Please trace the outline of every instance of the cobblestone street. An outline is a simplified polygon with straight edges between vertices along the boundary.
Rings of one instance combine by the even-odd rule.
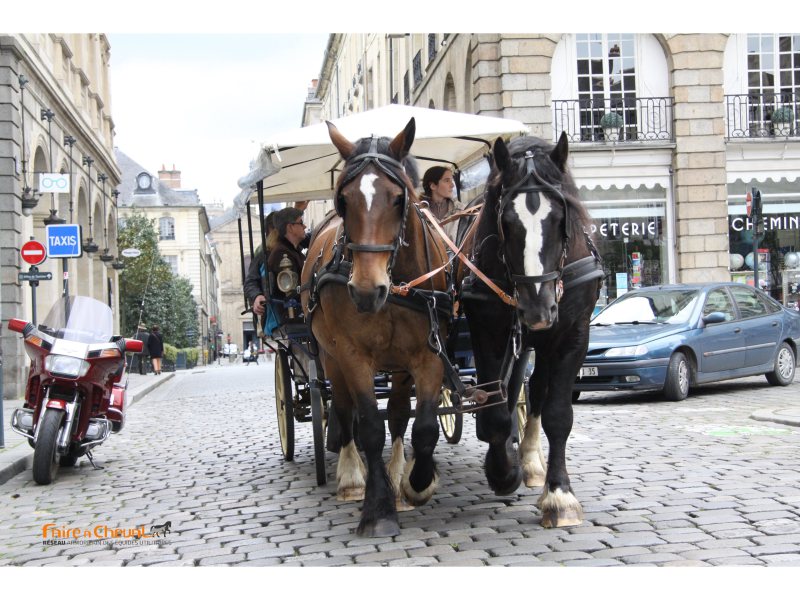
[[[272,362],[250,365],[222,365],[182,372],[129,408],[125,430],[105,443],[95,455],[103,470],[96,470],[83,458],[75,469],[62,468],[53,486],[36,486],[28,469],[0,486],[0,565],[472,565],[611,565],[800,565],[800,428],[750,419],[754,411],[782,406],[798,408],[800,382],[784,388],[769,387],[763,377],[705,386],[681,403],[664,403],[657,394],[585,394],[575,405],[575,424],[568,448],[568,464],[574,489],[586,512],[583,525],[565,529],[542,529],[535,503],[540,491],[522,488],[510,497],[497,497],[487,488],[482,471],[483,444],[475,439],[473,418],[466,417],[463,440],[455,446],[440,440],[436,454],[442,480],[431,504],[400,515],[401,535],[391,539],[362,539],[355,536],[360,505],[336,501],[335,455],[327,452],[329,484],[320,488],[315,483],[311,424],[296,423],[296,457],[291,464],[282,460],[275,416]],[[170,532],[151,545],[126,543],[125,539],[85,545],[43,545],[43,526],[93,530],[100,525],[125,530],[170,522]]]

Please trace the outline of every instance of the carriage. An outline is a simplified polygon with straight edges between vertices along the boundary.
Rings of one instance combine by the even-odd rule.
[[[239,230],[243,280],[245,269],[245,253],[248,249],[252,260],[255,245],[266,242],[262,225],[266,204],[278,202],[317,201],[330,198],[342,162],[322,123],[276,136],[266,142],[250,173],[239,181],[244,190],[240,202]],[[464,185],[476,185],[468,180],[462,181],[462,168],[477,164],[484,177],[489,167],[480,165],[496,137],[523,134],[528,128],[518,121],[393,105],[332,121],[351,137],[379,134],[390,135],[413,116],[419,125],[413,150],[420,172],[435,164],[445,164],[456,172],[459,195]],[[315,356],[313,337],[298,306],[294,317],[277,327],[268,342],[275,355],[275,398],[282,454],[287,461],[293,460],[295,447],[295,423],[312,423],[317,484],[326,484],[325,450],[338,451],[335,435],[326,436],[328,426],[335,430],[337,423],[329,412],[330,392]],[[448,354],[465,386],[474,386],[476,382],[467,329],[462,317],[449,341]],[[438,415],[442,433],[448,443],[455,444],[460,440],[463,424],[463,413],[451,402],[451,389],[442,387]],[[375,394],[383,401],[391,394],[391,373],[381,372],[374,378]],[[387,417],[387,408],[381,408],[381,415]]]
[[[291,141],[276,138],[265,145],[251,173],[241,180],[250,225],[250,187],[255,187],[261,225],[266,197],[286,202],[332,197],[335,210],[316,227],[300,279],[279,290],[297,289],[301,303],[289,308],[287,321],[271,329],[277,347],[276,396],[284,457],[293,457],[293,420],[313,421],[318,484],[325,483],[324,444],[326,421],[339,427],[328,439],[339,443],[338,499],[364,499],[358,535],[380,537],[398,535],[400,504],[423,505],[433,496],[439,481],[434,455],[441,420],[447,437],[455,438],[462,412],[477,411],[476,435],[488,445],[483,467],[489,485],[499,496],[513,493],[524,479],[527,486],[544,486],[539,502],[545,527],[572,526],[582,521],[582,508],[571,490],[564,452],[572,425],[571,388],[588,344],[588,324],[603,275],[601,262],[587,229],[589,220],[567,168],[568,140],[563,132],[556,146],[527,135],[505,143],[506,120],[400,106],[392,106],[301,129]],[[443,235],[436,219],[416,197],[410,149],[419,163],[450,163],[459,179],[460,166],[492,151],[492,167],[484,198],[464,238],[465,253]],[[468,383],[454,361],[459,327],[451,328],[456,293],[467,320],[476,371]],[[533,392],[523,443],[512,432],[517,399],[527,373],[527,358],[531,350],[541,354],[528,382]],[[416,400],[411,438],[412,458],[407,462],[403,440],[410,417],[411,396]],[[388,420],[393,449],[388,466],[382,460],[386,431],[383,421]],[[388,383],[385,372],[391,372],[386,415],[379,410],[379,390]],[[542,425],[550,443],[550,459],[544,459],[539,438]],[[456,258],[452,280],[447,273],[449,246]],[[463,118],[476,120],[475,130],[465,136]],[[453,391],[448,407],[446,389]]]

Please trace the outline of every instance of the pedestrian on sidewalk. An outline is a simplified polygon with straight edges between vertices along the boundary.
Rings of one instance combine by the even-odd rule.
[[[149,334],[145,325],[144,324],[140,324],[137,329],[137,333],[135,334],[134,339],[141,340],[143,344],[143,349],[141,353],[137,355],[133,355],[135,360],[137,361],[137,370],[140,375],[147,375],[147,365],[150,359],[148,346]]]
[[[152,363],[153,370],[155,375],[161,375],[161,364],[163,353],[163,340],[158,326],[154,325],[151,330],[148,340],[148,349]]]

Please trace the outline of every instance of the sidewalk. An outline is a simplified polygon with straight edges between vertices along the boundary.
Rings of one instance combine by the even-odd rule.
[[[12,411],[23,406],[22,399],[4,401],[2,418],[4,431],[4,448],[0,448],[0,485],[16,475],[31,467],[33,456],[33,450],[28,443],[27,439],[11,430],[10,424]],[[147,375],[129,374],[128,385],[128,408],[154,389],[174,377],[176,373],[172,372],[156,376],[152,374]]]

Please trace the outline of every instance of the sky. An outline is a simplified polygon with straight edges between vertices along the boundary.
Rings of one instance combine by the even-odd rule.
[[[319,77],[328,37],[325,33],[289,34],[199,34],[195,33],[155,34],[110,33],[111,109],[115,127],[115,146],[154,174],[163,167],[180,170],[183,189],[196,189],[203,203],[220,202],[229,206],[240,190],[236,181],[249,171],[249,163],[257,154],[262,140],[272,134],[301,126],[303,106],[311,81]]]

